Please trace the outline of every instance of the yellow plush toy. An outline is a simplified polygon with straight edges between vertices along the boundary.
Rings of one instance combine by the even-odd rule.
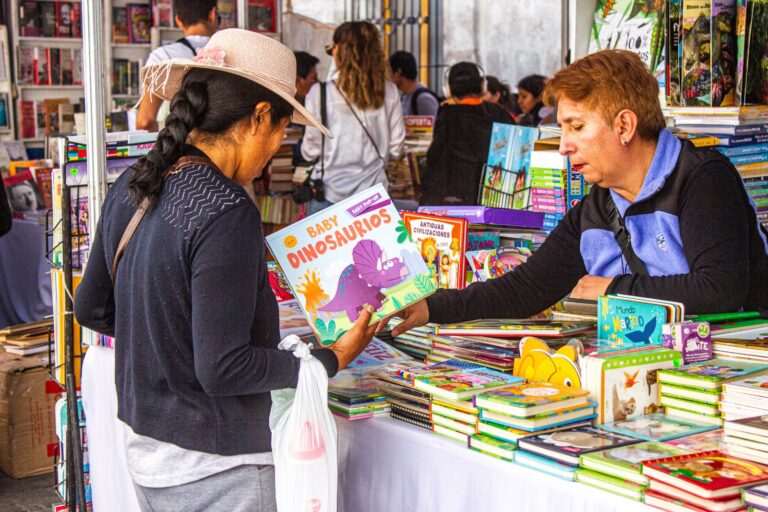
[[[578,389],[582,387],[578,360],[579,352],[577,344],[569,344],[562,347],[553,353],[547,343],[537,338],[531,337],[524,337],[519,344],[520,358],[516,359],[513,372],[515,376],[525,378],[527,382],[548,382]]]

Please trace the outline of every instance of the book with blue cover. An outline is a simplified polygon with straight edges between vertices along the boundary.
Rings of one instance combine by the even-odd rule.
[[[660,413],[652,413],[625,420],[599,425],[599,428],[609,431],[627,435],[648,441],[665,441],[716,429],[714,425],[672,418]]]
[[[435,291],[436,285],[425,263],[408,234],[406,227],[382,185],[376,185],[266,237],[268,247],[280,265],[316,336],[323,346],[331,344],[353,326],[364,306],[371,305],[375,311],[372,322],[378,321],[426,297]]]
[[[569,465],[563,463],[546,457],[519,450],[515,454],[514,459],[514,463],[518,464],[525,467],[549,474],[568,481],[573,481],[577,467]]]
[[[526,207],[528,202],[530,183],[530,163],[533,146],[539,135],[538,128],[527,127],[498,123],[493,124],[488,156],[482,179],[480,203],[486,206],[521,209]]]
[[[601,350],[619,350],[639,346],[663,346],[662,327],[665,323],[681,321],[684,315],[684,306],[680,303],[621,295],[606,295],[598,298],[598,339],[603,340]]]

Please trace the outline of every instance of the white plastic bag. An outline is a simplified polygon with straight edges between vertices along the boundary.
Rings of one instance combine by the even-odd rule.
[[[293,334],[281,341],[278,347],[283,350],[290,350],[301,360],[297,388],[271,391],[272,403],[269,422],[272,433],[272,446],[275,469],[277,512],[337,512],[337,433],[336,426],[327,404],[328,379],[326,370],[322,363],[311,355],[309,347]]]

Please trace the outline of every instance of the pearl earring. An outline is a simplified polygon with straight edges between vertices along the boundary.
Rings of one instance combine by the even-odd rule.
[[[622,145],[627,145],[628,143],[628,141],[623,139],[621,141]]]

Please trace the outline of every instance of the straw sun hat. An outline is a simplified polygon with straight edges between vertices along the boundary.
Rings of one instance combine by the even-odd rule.
[[[194,68],[209,69],[235,74],[257,83],[278,95],[290,103],[295,109],[292,118],[294,123],[318,127],[328,138],[334,135],[325,127],[295,99],[296,87],[296,61],[293,52],[283,44],[269,37],[250,31],[232,28],[216,32],[205,46],[197,51],[198,55],[191,59],[177,58],[144,67],[140,74],[144,91],[169,101],[180,88],[184,77],[189,70]]]

